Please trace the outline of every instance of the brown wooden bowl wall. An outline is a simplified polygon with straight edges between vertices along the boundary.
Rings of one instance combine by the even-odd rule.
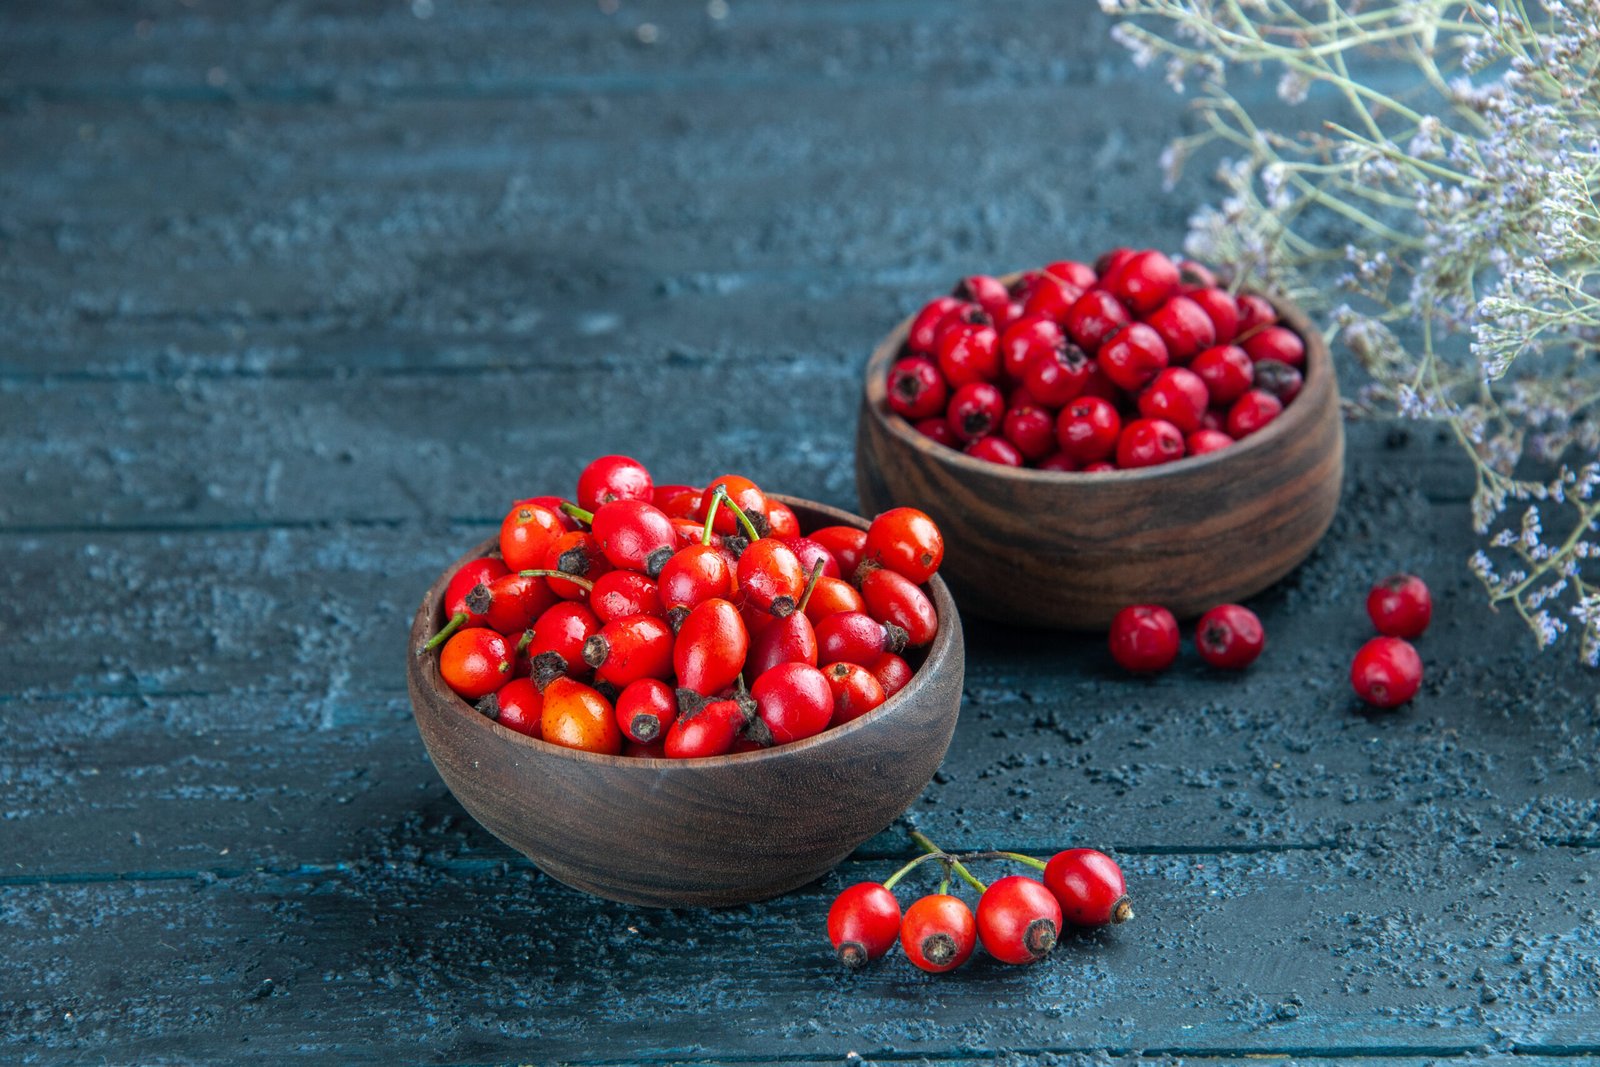
[[[862,718],[806,740],[757,752],[694,760],[614,757],[574,751],[521,735],[486,719],[442,683],[435,655],[408,656],[408,684],[418,728],[432,760],[449,789],[476,820],[557,880],[601,897],[650,906],[732,905],[774,897],[820,877],[902,813],[931,779],[946,751],[959,714],[964,671],[962,627],[950,592],[936,576],[928,587],[941,621],[938,634],[908,687]],[[409,650],[421,646],[443,623],[442,595],[449,577],[464,561],[495,552],[498,542],[490,538],[451,564],[425,594],[411,629]],[[866,525],[855,515],[808,501],[779,497],[796,511],[804,530],[832,524]]]
[[[1244,600],[1282,578],[1310,553],[1332,522],[1342,486],[1344,438],[1337,383],[1325,341],[1298,306],[1274,299],[1282,320],[1306,340],[1304,389],[1268,427],[1223,450],[1153,468],[1089,474],[1017,469],[977,460],[925,437],[886,406],[886,371],[901,349],[911,322],[908,318],[878,345],[867,365],[857,432],[857,485],[862,511],[870,516],[897,505],[916,506],[937,520],[947,541],[942,573],[964,611],[997,620],[1073,630],[1104,630],[1121,607],[1137,603],[1165,604],[1181,618],[1194,617],[1216,604]]]

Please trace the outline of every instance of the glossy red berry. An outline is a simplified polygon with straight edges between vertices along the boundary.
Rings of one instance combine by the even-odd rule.
[[[829,939],[840,962],[851,968],[857,968],[886,954],[898,938],[902,916],[898,902],[890,890],[877,882],[863,882],[848,887],[836,897],[828,912],[827,925]]]
[[[959,387],[968,383],[992,381],[999,376],[1000,358],[997,332],[991,324],[959,324],[945,329],[937,342],[938,368],[951,387]]]
[[[1045,407],[1057,409],[1083,393],[1096,365],[1082,349],[1069,342],[1063,342],[1035,358],[1025,371],[1023,383],[1029,394]]]
[[[1161,419],[1142,418],[1128,423],[1118,440],[1116,461],[1119,468],[1130,469],[1160,465],[1180,459],[1185,455],[1185,441],[1182,432],[1171,423]]]
[[[1238,305],[1233,296],[1221,288],[1210,287],[1193,291],[1187,294],[1207,315],[1212,322],[1216,345],[1226,345],[1232,343],[1239,333],[1240,315]]]
[[[715,546],[696,544],[679,550],[663,568],[658,580],[658,588],[662,604],[669,612],[678,609],[690,609],[708,600],[731,596],[733,570],[724,554]]]
[[[912,352],[932,356],[940,330],[951,316],[968,305],[957,298],[945,296],[937,298],[925,305],[914,318],[907,337],[907,347]]]
[[[679,686],[702,696],[711,696],[731,685],[743,668],[749,647],[749,634],[736,606],[724,599],[716,598],[701,603],[692,610],[680,629],[674,647],[674,666]]]
[[[977,304],[993,317],[997,318],[1012,300],[1006,285],[993,276],[981,275],[974,275],[962,279],[957,284],[952,294],[958,300]]]
[[[1007,327],[1001,336],[999,344],[1003,370],[1010,379],[1020,382],[1033,359],[1059,346],[1065,339],[1065,334],[1059,325],[1051,319],[1043,316],[1026,316]]]
[[[756,608],[780,617],[793,613],[809,577],[794,552],[780,540],[770,537],[763,537],[751,543],[739,557],[736,570],[737,585],[745,600]]]
[[[541,722],[544,698],[529,678],[516,678],[506,683],[496,692],[482,698],[474,707],[488,718],[513,731],[535,738],[542,738]]]
[[[1062,453],[1079,465],[1101,461],[1114,453],[1122,428],[1122,422],[1115,406],[1109,401],[1099,397],[1083,396],[1073,401],[1063,408],[1057,419],[1057,441]]]
[[[1070,309],[1083,293],[1083,287],[1075,285],[1062,277],[1046,272],[1037,277],[1023,306],[1025,314],[1043,316],[1059,322],[1065,319]]]
[[[953,434],[962,442],[972,442],[997,432],[1004,417],[1005,405],[1003,394],[996,386],[987,382],[968,382],[955,390],[947,410],[947,420]]]
[[[493,693],[511,680],[514,658],[513,646],[504,636],[488,628],[476,627],[455,633],[442,647],[439,658],[439,671],[444,682],[457,694],[470,701],[476,701]]]
[[[590,670],[583,658],[584,647],[589,637],[599,632],[601,624],[588,606],[581,601],[564,601],[551,607],[536,620],[533,628],[534,635],[526,651],[531,663],[536,683],[564,674],[587,676]]]
[[[1147,250],[1134,253],[1101,278],[1102,287],[1120,300],[1138,315],[1149,315],[1176,293],[1180,282],[1178,267],[1160,251]]]
[[[1358,696],[1369,705],[1384,709],[1398,707],[1414,697],[1420,686],[1423,673],[1422,663],[1414,647],[1401,637],[1381,636],[1369,640],[1355,655],[1351,670],[1351,683]]]
[[[595,689],[562,676],[551,681],[543,688],[543,707],[541,717],[542,740],[564,747],[601,754],[619,755],[622,750],[623,739],[611,703]]]
[[[1283,412],[1283,406],[1276,396],[1259,389],[1251,389],[1241,396],[1229,409],[1226,419],[1226,431],[1236,439],[1241,439],[1262,429]]]
[[[748,723],[739,704],[731,699],[709,702],[692,717],[679,717],[667,731],[663,748],[666,756],[674,759],[711,757],[728,754]]]
[[[584,660],[595,672],[595,678],[620,689],[642,678],[666,679],[671,675],[673,663],[674,637],[670,626],[661,618],[649,615],[637,615],[605,623],[598,632],[586,640],[582,653]]]
[[[1133,913],[1126,891],[1124,876],[1118,865],[1108,856],[1093,849],[1065,850],[1049,859],[1044,875],[1044,883],[1060,904],[1064,921],[1076,926],[1095,927],[1122,923],[1132,918]]]
[[[819,645],[814,625],[804,612],[796,611],[783,618],[773,620],[751,636],[751,645],[746,662],[747,676],[759,676],[779,664],[798,663],[814,666],[818,663]]]
[[[1044,272],[1061,278],[1082,290],[1086,290],[1097,283],[1098,277],[1094,269],[1089,265],[1076,261],[1055,261],[1043,267]]]
[[[798,558],[805,573],[809,576],[819,561],[822,565],[822,575],[832,577],[841,577],[842,573],[835,558],[829,550],[819,542],[808,537],[796,535],[797,536],[780,538],[783,542]]]
[[[837,562],[841,576],[854,575],[866,553],[867,530],[851,526],[829,526],[818,528],[807,536],[828,550]]]
[[[944,557],[945,547],[943,536],[933,519],[917,508],[897,507],[881,513],[869,524],[862,558],[895,571],[918,584],[925,582],[937,571]]]
[[[634,499],[622,499],[601,505],[593,513],[590,532],[608,562],[616,568],[638,571],[652,577],[656,576],[677,547],[677,536],[671,520],[663,511],[646,501]]]
[[[819,663],[824,666],[839,662],[849,662],[864,665],[871,664],[884,652],[897,653],[905,648],[906,634],[899,626],[884,623],[861,611],[846,611],[830,615],[817,624],[816,631]]]
[[[1199,352],[1216,344],[1216,329],[1210,317],[1198,302],[1186,296],[1178,295],[1170,298],[1145,320],[1161,337],[1166,347],[1170,363],[1186,364]]]
[[[767,506],[768,535],[786,541],[800,536],[801,531],[798,517],[788,505],[777,499],[768,499]]]
[[[1211,268],[1199,262],[1185,258],[1177,263],[1180,279],[1180,287],[1187,291],[1203,288],[1216,288],[1219,284],[1219,278]]]
[[[535,620],[559,600],[543,578],[524,576],[520,574],[505,574],[469,594],[466,600],[469,609],[482,608],[484,619],[488,626],[505,635],[519,635],[531,626]]]
[[[577,504],[584,510],[594,513],[602,504],[621,499],[631,499],[649,502],[653,495],[653,482],[649,471],[638,461],[626,456],[612,455],[597,458],[587,465],[579,476],[577,488]]]
[[[1229,669],[1245,669],[1259,657],[1265,647],[1265,633],[1258,616],[1247,608],[1235,603],[1215,606],[1203,614],[1196,625],[1195,642],[1200,656],[1211,666]]]
[[[1087,353],[1095,354],[1108,337],[1131,323],[1132,319],[1123,305],[1111,294],[1101,289],[1091,289],[1083,294],[1068,311],[1064,323],[1070,339]]]
[[[1282,326],[1269,326],[1242,341],[1241,345],[1253,361],[1275,360],[1293,367],[1304,366],[1305,357],[1303,340],[1294,331]]]
[[[1233,345],[1219,345],[1207,349],[1196,356],[1189,367],[1205,383],[1211,403],[1229,406],[1251,387],[1256,368],[1243,349]]]
[[[1271,303],[1262,296],[1255,294],[1244,294],[1235,298],[1239,316],[1238,332],[1242,336],[1263,327],[1270,326],[1277,322],[1277,312]]]
[[[959,449],[963,444],[952,431],[946,417],[942,415],[921,420],[914,424],[914,428],[923,435],[944,446]]]
[[[485,586],[509,573],[503,561],[488,556],[468,561],[457,569],[446,586],[443,598],[445,614],[453,619],[457,615],[465,615],[463,622],[478,626],[487,625],[483,610],[474,611],[467,602],[472,593],[480,586]]]
[[[1432,603],[1430,590],[1421,578],[1399,572],[1374,584],[1366,599],[1367,611],[1375,628],[1381,635],[1409,639],[1419,638],[1431,622]]]
[[[819,626],[823,620],[835,614],[852,611],[865,612],[865,603],[856,589],[849,582],[824,576],[818,579],[806,604],[805,613],[815,626]]]
[[[1135,254],[1135,250],[1127,247],[1116,247],[1101,254],[1094,263],[1093,268],[1098,278],[1103,279],[1118,269]]]
[[[1209,393],[1202,379],[1193,371],[1180,367],[1170,367],[1160,373],[1138,397],[1139,412],[1146,418],[1164,420],[1175,426],[1185,435],[1200,429],[1201,422],[1209,404]]]
[[[650,743],[659,740],[676,720],[678,711],[674,693],[666,682],[655,678],[641,678],[627,685],[618,696],[615,705],[615,713],[619,729],[627,738],[640,743]]]
[[[808,664],[791,662],[772,667],[758,676],[750,691],[756,703],[758,716],[771,733],[775,743],[785,744],[818,734],[829,726],[835,711],[834,692],[823,672]]]
[[[1156,605],[1134,605],[1123,609],[1113,618],[1108,638],[1109,647],[1114,660],[1126,670],[1138,672],[1151,672],[1163,670],[1170,666],[1178,656],[1180,640],[1177,622],[1169,609]]]
[[[840,662],[829,665],[822,672],[829,686],[832,699],[830,725],[837,726],[852,721],[882,705],[887,698],[880,682],[866,667],[854,663]]]
[[[887,699],[892,697],[906,686],[914,676],[914,671],[904,658],[892,652],[883,652],[873,661],[865,665],[879,682]]]
[[[1001,435],[997,434],[982,438],[967,445],[964,450],[966,454],[983,461],[1019,468],[1023,463],[1022,453]]]
[[[921,897],[906,910],[900,926],[900,942],[907,957],[915,966],[932,973],[944,973],[959,967],[971,956],[976,944],[976,923],[968,906],[957,897],[945,893]]]
[[[1286,406],[1299,394],[1303,386],[1304,378],[1300,370],[1275,359],[1264,359],[1254,364],[1254,386],[1275,396]]]
[[[1188,435],[1185,442],[1187,454],[1191,456],[1199,456],[1225,448],[1234,443],[1234,439],[1225,432],[1220,430],[1203,428]]]
[[[881,568],[867,570],[859,577],[858,585],[869,615],[883,623],[896,625],[906,632],[908,647],[919,647],[932,641],[938,629],[936,609],[929,598],[916,583],[896,571]]]
[[[948,386],[938,367],[930,360],[918,357],[906,357],[895,362],[888,373],[887,402],[891,410],[909,420],[919,420],[943,413],[948,401]]]
[[[658,583],[642,574],[627,570],[615,570],[605,574],[596,580],[587,602],[602,624],[633,615],[650,615],[665,618],[666,610],[661,600]]]
[[[976,923],[979,937],[985,950],[996,959],[1009,964],[1030,964],[1046,956],[1055,948],[1063,920],[1061,906],[1049,889],[1039,880],[1014,874],[996,880],[983,893],[977,908]]]
[[[696,517],[703,521],[711,505],[715,491],[719,488],[723,489],[730,500],[746,513],[760,532],[764,532],[768,502],[766,496],[754,482],[747,478],[737,475],[724,475],[710,481],[702,495],[703,500],[701,511]],[[713,525],[714,532],[725,535],[739,534],[743,532],[733,509],[724,503],[718,506]]]
[[[1142,322],[1134,322],[1107,339],[1100,348],[1096,358],[1102,372],[1120,388],[1129,393],[1137,393],[1168,365],[1168,356],[1165,344],[1153,328]]]
[[[1038,461],[1056,451],[1055,426],[1055,417],[1044,408],[1025,404],[1008,409],[1002,425],[1002,436],[1027,460]]]
[[[563,514],[537,504],[519,503],[513,507],[502,521],[499,544],[505,567],[517,571],[542,567],[547,550],[556,539],[569,531],[563,520]]]

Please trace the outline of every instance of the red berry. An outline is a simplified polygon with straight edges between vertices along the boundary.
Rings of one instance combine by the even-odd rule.
[[[504,684],[498,691],[483,698],[474,707],[488,718],[513,731],[535,738],[542,738],[541,722],[543,706],[543,697],[529,678],[517,678]]]
[[[1117,466],[1124,469],[1142,468],[1167,463],[1183,458],[1185,451],[1185,441],[1182,432],[1170,422],[1161,419],[1141,418],[1128,424],[1118,439],[1116,458]]]
[[[610,755],[620,755],[622,748],[622,734],[617,724],[613,705],[595,689],[564,677],[557,677],[543,688],[543,707],[541,715],[541,736],[546,742],[568,748]]]
[[[1188,435],[1185,442],[1187,454],[1191,456],[1199,456],[1225,448],[1234,443],[1234,439],[1221,430],[1202,428]]]
[[[736,741],[747,724],[743,711],[733,699],[710,702],[691,717],[679,717],[667,731],[663,748],[666,757],[677,759],[713,757],[726,754],[732,750]]]
[[[863,558],[895,571],[918,584],[925,582],[936,572],[944,557],[944,539],[936,523],[925,513],[915,508],[899,507],[883,512],[873,519],[867,531]]]
[[[969,455],[985,461],[1019,468],[1023,462],[1023,455],[1010,442],[1000,435],[992,435],[970,443],[964,450]]]
[[[1117,247],[1102,253],[1096,260],[1093,266],[1098,278],[1102,279],[1118,269],[1135,254],[1135,250],[1125,247]]]
[[[1082,393],[1095,365],[1081,348],[1068,342],[1063,343],[1039,355],[1026,369],[1022,382],[1029,392],[1044,407],[1057,409]]]
[[[680,550],[663,567],[658,580],[658,590],[662,604],[667,610],[690,609],[707,600],[729,597],[732,590],[733,570],[724,554],[712,545],[694,544]]]
[[[1037,278],[1024,304],[1024,314],[1044,316],[1058,322],[1065,320],[1069,310],[1081,296],[1084,290],[1061,277],[1050,273],[1044,273]]]
[[[1129,393],[1137,393],[1168,365],[1168,355],[1165,344],[1155,330],[1143,323],[1137,322],[1127,326],[1105,341],[1096,357],[1100,368],[1111,381]]]
[[[896,571],[882,568],[868,570],[860,576],[858,584],[869,615],[883,623],[895,625],[906,631],[907,646],[919,647],[932,641],[938,630],[936,610],[932,602],[916,583]]]
[[[1004,283],[993,277],[984,275],[974,275],[962,279],[956,286],[952,294],[956,299],[977,304],[993,317],[998,318],[1011,301],[1011,296]]]
[[[488,626],[505,635],[519,635],[533,624],[534,620],[559,601],[544,578],[517,574],[505,574],[482,587],[482,593],[475,591],[467,597],[468,607],[484,607],[484,619]]]
[[[1097,462],[1111,455],[1115,450],[1121,430],[1121,419],[1113,403],[1099,397],[1085,396],[1078,398],[1062,409],[1057,421],[1057,440],[1063,454],[1078,464]]]
[[[589,638],[599,632],[601,624],[588,606],[580,601],[564,601],[551,607],[536,620],[532,628],[534,635],[526,651],[532,665],[536,683],[564,674],[587,676],[590,670],[583,658],[584,648]]]
[[[1113,618],[1108,639],[1111,653],[1116,662],[1128,671],[1149,672],[1164,670],[1176,659],[1179,651],[1179,631],[1175,618],[1169,610],[1157,605],[1134,605],[1123,609]]]
[[[1264,359],[1254,364],[1254,386],[1275,396],[1285,405],[1291,402],[1299,393],[1303,385],[1303,375],[1298,369],[1274,359]]]
[[[710,507],[717,489],[723,489],[728,499],[739,506],[759,529],[766,520],[768,505],[767,498],[757,485],[749,479],[738,475],[723,475],[711,481],[703,492],[701,508],[696,517],[703,522]],[[739,534],[743,532],[733,509],[724,502],[718,505],[713,522],[714,532],[725,535]]]
[[[971,956],[976,944],[976,923],[967,905],[957,897],[946,894],[935,894],[920,898],[907,909],[900,926],[899,936],[903,951],[915,966],[932,973],[944,973],[959,967]]]
[[[784,744],[818,734],[829,726],[835,711],[834,693],[827,677],[815,667],[804,663],[789,662],[772,667],[758,676],[750,691],[757,705],[757,714],[771,733],[775,743]]]
[[[1138,315],[1149,315],[1176,292],[1180,281],[1178,269],[1168,257],[1156,250],[1144,250],[1130,256],[1101,279],[1102,288],[1114,295]]]
[[[1251,389],[1241,396],[1229,409],[1226,421],[1227,432],[1237,440],[1260,430],[1277,417],[1283,410],[1283,404],[1272,394],[1259,389]]]
[[[1132,318],[1114,296],[1101,289],[1091,289],[1083,294],[1067,312],[1064,323],[1070,339],[1087,353],[1094,354],[1108,337],[1132,322]]]
[[[1200,351],[1216,344],[1216,329],[1211,319],[1200,305],[1190,297],[1178,295],[1169,299],[1147,318],[1146,322],[1160,335],[1166,346],[1171,363],[1186,364]]]
[[[1181,286],[1193,290],[1204,288],[1216,288],[1219,284],[1219,280],[1215,272],[1205,265],[1191,259],[1182,259],[1178,263]]]
[[[1051,319],[1040,316],[1026,316],[1006,328],[999,341],[1003,369],[1012,380],[1021,380],[1033,359],[1042,353],[1055,349],[1066,337],[1059,325]]]
[[[597,458],[587,465],[579,476],[577,487],[577,504],[584,510],[593,512],[605,503],[622,499],[631,499],[649,502],[653,495],[653,482],[647,469],[638,461],[626,456],[612,455]]]
[[[1132,918],[1132,909],[1127,896],[1124,877],[1118,865],[1109,857],[1095,850],[1079,848],[1061,852],[1051,858],[1044,873],[1044,883],[1060,904],[1064,921],[1078,926],[1093,927],[1122,923]]]
[[[886,696],[881,684],[867,668],[853,663],[842,662],[829,665],[823,673],[830,688],[832,699],[830,725],[838,726],[856,719],[884,703]]]
[[[1044,272],[1059,277],[1085,291],[1097,283],[1098,277],[1094,269],[1088,265],[1077,261],[1058,261],[1048,264],[1043,268]]]
[[[1037,469],[1059,472],[1073,472],[1079,470],[1079,464],[1066,453],[1061,451],[1057,451],[1038,462]]]
[[[546,551],[556,539],[569,531],[562,521],[563,514],[535,504],[520,503],[512,508],[502,522],[499,543],[504,567],[517,571],[542,567]]]
[[[444,682],[457,694],[470,701],[476,701],[496,691],[513,678],[514,647],[504,636],[491,629],[478,627],[457,632],[442,647],[439,658],[439,671]]]
[[[857,968],[886,954],[899,936],[902,916],[900,907],[892,892],[879,883],[865,882],[850,886],[838,895],[829,910],[827,921],[828,936],[839,961],[849,968]]]
[[[601,505],[593,514],[591,533],[609,563],[614,567],[642,572],[651,577],[656,576],[675,550],[677,539],[671,520],[665,513],[649,502],[633,499],[623,499]]]
[[[674,694],[670,686],[660,679],[644,678],[635,681],[626,686],[618,696],[615,705],[615,713],[620,730],[628,738],[641,744],[658,741],[676,720],[678,711]]]
[[[1430,591],[1422,579],[1410,574],[1394,574],[1376,583],[1369,592],[1366,602],[1367,611],[1375,628],[1383,635],[1414,640],[1425,631],[1431,621],[1432,604]]]
[[[1140,413],[1148,419],[1159,419],[1167,421],[1186,434],[1198,430],[1209,403],[1209,395],[1203,380],[1195,373],[1182,367],[1171,367],[1161,372],[1139,396],[1138,405]]]
[[[946,296],[937,298],[925,305],[914,318],[907,337],[907,347],[914,353],[933,355],[940,329],[952,315],[968,305],[964,302],[953,297]]]
[[[963,445],[951,429],[947,420],[942,414],[919,421],[913,426],[918,432],[940,444],[953,448],[959,448]]]
[[[1232,404],[1251,387],[1255,371],[1254,365],[1243,349],[1233,345],[1218,345],[1201,352],[1190,365],[1189,369],[1199,376],[1207,388],[1211,403],[1222,405]]]
[[[718,598],[705,601],[694,608],[678,631],[673,656],[678,685],[702,696],[711,696],[732,684],[743,668],[749,646],[748,631],[738,610],[730,601]]]
[[[866,550],[867,534],[866,530],[850,526],[830,526],[811,531],[809,538],[821,545],[831,553],[837,562],[840,575],[853,575],[859,566]]]
[[[1233,296],[1219,288],[1204,288],[1187,293],[1188,297],[1198,305],[1212,322],[1215,339],[1214,344],[1225,345],[1232,343],[1239,333],[1240,317],[1239,307]]]
[[[879,682],[884,692],[886,699],[892,697],[906,686],[911,680],[914,674],[913,670],[904,658],[892,652],[883,652],[876,659],[866,665],[868,669]]]
[[[615,570],[607,573],[596,580],[588,601],[590,608],[602,623],[635,615],[665,616],[666,610],[662,603],[658,583],[641,574],[626,570]]]
[[[786,541],[799,536],[801,531],[799,520],[792,508],[778,500],[768,500],[767,507],[768,535]]]
[[[1266,298],[1256,294],[1243,294],[1235,297],[1239,315],[1239,331],[1241,335],[1251,333],[1259,328],[1275,324],[1278,320],[1276,309]]]
[[[1007,413],[1003,423],[1003,435],[1026,460],[1040,460],[1056,450],[1055,418],[1043,408],[1030,405],[1012,407]]]
[[[583,648],[583,659],[594,671],[597,679],[620,689],[642,678],[666,679],[671,676],[674,638],[671,628],[663,619],[648,615],[636,615],[603,624],[600,631],[587,639]]]
[[[805,573],[809,576],[819,561],[822,565],[822,575],[841,578],[842,574],[835,558],[827,548],[809,537],[796,535],[780,539],[798,558]]]
[[[463,564],[452,576],[445,589],[443,598],[445,611],[453,620],[458,615],[463,616],[462,623],[478,626],[487,625],[484,610],[474,611],[467,601],[479,586],[485,586],[509,573],[504,561],[490,557],[482,557]]]
[[[906,634],[898,626],[892,627],[861,611],[846,611],[830,615],[817,624],[816,633],[819,663],[824,667],[839,662],[850,662],[864,665],[872,663],[885,652],[897,653],[905,648]]]
[[[998,388],[987,382],[969,382],[956,389],[947,410],[947,420],[953,434],[962,442],[973,442],[994,433],[998,430],[1003,419],[1005,408],[1003,395]]]
[[[776,666],[786,663],[801,663],[814,666],[818,663],[818,640],[814,626],[805,613],[796,611],[781,619],[771,619],[762,627],[753,633],[745,669],[748,676],[758,676]]]
[[[1404,704],[1415,695],[1421,683],[1423,670],[1420,658],[1412,645],[1401,637],[1381,636],[1369,640],[1356,654],[1351,667],[1351,683],[1358,696],[1369,705],[1383,709],[1390,709]]]
[[[781,618],[793,612],[804,589],[809,576],[792,550],[777,538],[763,537],[748,545],[738,559],[736,570],[736,584],[746,603]]]
[[[1240,605],[1227,604],[1214,607],[1201,616],[1196,626],[1195,643],[1200,656],[1212,666],[1231,669],[1244,669],[1256,660],[1264,649],[1265,641],[1264,629],[1255,613]]]
[[[552,570],[586,579],[591,583],[614,568],[605,557],[596,538],[589,532],[579,531],[564,534],[551,543],[539,569]],[[547,578],[551,590],[563,599],[578,600],[586,598],[590,590],[567,579]]]
[[[978,933],[984,948],[993,957],[1007,964],[1028,964],[1043,958],[1055,948],[1062,922],[1062,909],[1056,898],[1042,882],[1019,874],[998,879],[989,886],[980,899],[976,916]]]
[[[815,626],[820,626],[822,621],[832,615],[850,611],[865,612],[865,604],[857,590],[847,582],[824,575],[818,579],[806,604],[805,613]]]
[[[997,331],[989,324],[958,324],[944,330],[937,343],[938,368],[951,386],[957,387],[974,382],[990,382],[999,376],[1000,356]]]
[[[1271,359],[1296,367],[1304,366],[1305,357],[1303,340],[1294,331],[1282,326],[1269,326],[1244,340],[1242,346],[1253,361],[1258,361]]]
[[[938,367],[926,358],[907,357],[894,362],[889,372],[887,388],[887,402],[891,410],[909,420],[928,418],[944,411],[948,396],[948,387]]]

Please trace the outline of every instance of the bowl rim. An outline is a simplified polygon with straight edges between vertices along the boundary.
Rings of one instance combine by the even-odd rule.
[[[465,562],[487,555],[498,555],[498,533],[473,546],[449,565],[428,588],[414,616],[407,651],[407,675],[414,688],[423,691],[421,698],[439,696],[456,716],[464,716],[508,741],[528,748],[531,753],[609,767],[635,767],[644,772],[672,769],[714,770],[731,766],[748,766],[816,749],[840,740],[904,708],[925,687],[933,669],[948,669],[963,646],[962,628],[954,597],[937,573],[925,583],[941,623],[921,665],[909,682],[880,706],[840,726],[827,728],[811,737],[755,751],[685,759],[615,755],[567,748],[514,731],[478,713],[468,702],[443,683],[436,654],[416,655],[416,650],[435,633],[434,616],[450,578]],[[769,498],[821,514],[834,524],[866,529],[869,523],[859,515],[826,504],[784,494],[768,493]],[[413,718],[418,715],[418,697],[413,696]]]
[[[1326,341],[1300,306],[1285,296],[1242,290],[1266,298],[1278,313],[1280,322],[1294,330],[1304,340],[1306,358],[1302,390],[1291,403],[1284,405],[1283,413],[1263,429],[1223,449],[1154,466],[1098,472],[1053,471],[1027,467],[1011,467],[971,457],[964,452],[929,439],[887,406],[887,371],[890,363],[897,358],[917,312],[905,318],[876,345],[866,364],[863,397],[871,418],[902,444],[923,454],[928,459],[974,475],[1013,479],[1040,484],[1081,487],[1117,486],[1183,476],[1237,459],[1245,459],[1272,447],[1290,435],[1302,432],[1316,419],[1319,409],[1330,401],[1337,403],[1337,386]],[[1007,286],[1028,272],[1018,271],[998,277]]]

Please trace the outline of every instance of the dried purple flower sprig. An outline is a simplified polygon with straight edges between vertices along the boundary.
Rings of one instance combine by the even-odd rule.
[[[1547,0],[1533,11],[1521,0],[1342,0],[1100,0],[1106,12],[1133,17],[1113,30],[1141,64],[1162,63],[1176,89],[1197,80],[1203,130],[1173,143],[1162,158],[1171,179],[1197,148],[1221,143],[1234,155],[1218,171],[1227,195],[1192,218],[1187,250],[1202,260],[1236,264],[1238,284],[1267,286],[1329,311],[1329,337],[1339,337],[1372,376],[1356,407],[1443,421],[1473,460],[1478,478],[1471,519],[1486,541],[1468,562],[1495,604],[1511,604],[1545,647],[1575,631],[1583,661],[1600,666],[1600,228],[1600,0]],[[1343,119],[1285,133],[1262,127],[1226,87],[1230,70],[1255,74],[1272,69],[1282,101],[1299,106],[1318,86]],[[1396,93],[1395,64],[1407,64],[1421,75]],[[1335,228],[1359,235],[1336,248],[1325,242]],[[1525,456],[1554,476],[1528,477]],[[1347,295],[1330,308],[1330,279]],[[1419,342],[1403,346],[1395,332],[1400,325]]]

